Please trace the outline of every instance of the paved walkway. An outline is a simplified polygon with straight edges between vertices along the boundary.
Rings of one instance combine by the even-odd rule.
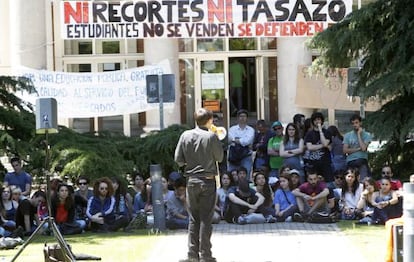
[[[213,256],[220,262],[294,262],[298,261],[311,262],[333,262],[331,261],[340,262],[361,262],[366,261],[355,247],[344,235],[335,224],[288,223],[261,224],[249,225],[242,225],[228,224],[224,222],[214,226],[214,230],[212,238],[213,249]],[[161,237],[161,239],[155,248],[147,261],[152,262],[168,261],[175,262],[181,259],[185,258],[187,250],[187,232],[184,230],[168,231],[166,235]]]

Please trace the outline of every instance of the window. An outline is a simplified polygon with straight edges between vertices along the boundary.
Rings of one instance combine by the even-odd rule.
[[[90,41],[86,42],[79,42],[78,45],[79,50],[79,54],[92,54],[92,42]]]
[[[120,53],[120,42],[118,41],[103,41],[102,44],[102,54],[116,54]]]
[[[185,39],[179,39],[179,52],[193,52],[193,46],[194,40],[192,39],[188,39],[189,38]]]
[[[91,72],[91,64],[68,64],[67,67],[67,72]]]
[[[229,39],[229,50],[233,51],[236,50],[256,50],[256,38],[231,38],[233,39]]]
[[[198,39],[197,42],[197,51],[202,52],[222,51],[224,51],[224,39]]]
[[[111,71],[120,70],[121,66],[121,63],[99,63],[98,66],[98,71],[101,72],[106,72]]]
[[[92,54],[93,52],[93,45],[92,41],[88,41],[82,40],[84,41],[74,40],[65,40],[64,43],[64,49],[65,55],[81,55]]]
[[[273,50],[277,49],[277,38],[262,38],[260,39],[261,43],[261,50]]]

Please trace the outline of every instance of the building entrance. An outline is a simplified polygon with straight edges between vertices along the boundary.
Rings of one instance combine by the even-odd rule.
[[[228,59],[229,65],[228,75],[229,77],[229,90],[230,112],[231,117],[234,117],[236,115],[237,109],[245,109],[249,111],[249,116],[253,116],[254,120],[256,119],[257,115],[257,107],[256,98],[258,82],[256,76],[256,61],[254,57],[233,57]]]
[[[232,103],[237,104],[237,93],[233,92],[233,97],[230,88],[231,83],[230,68],[231,63],[237,58],[244,69],[244,75],[241,86],[242,90],[242,107],[249,111],[249,124],[254,125],[257,119],[263,119],[267,121],[273,121],[277,119],[277,77],[276,73],[277,59],[275,56],[262,56],[257,54],[254,56],[244,52],[244,54],[231,56],[218,53],[184,57],[180,58],[180,86],[181,94],[180,101],[182,122],[194,127],[193,113],[195,109],[203,106],[212,110],[219,118],[221,125],[227,128],[237,122],[236,116],[233,112],[236,107]]]
[[[200,106],[206,107],[214,112],[219,117],[219,123],[227,128],[237,122],[236,114],[237,110],[242,108],[249,111],[249,123],[254,124],[257,119],[257,93],[256,61],[254,57],[224,57],[220,59],[209,60],[205,59],[201,59],[196,74],[196,87],[199,86],[201,88],[195,88],[196,106],[198,101]]]

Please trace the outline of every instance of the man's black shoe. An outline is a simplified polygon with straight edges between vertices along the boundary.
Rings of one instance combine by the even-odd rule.
[[[12,232],[11,237],[14,238],[18,238],[16,237],[24,238],[24,229],[20,226],[19,226]]]
[[[294,213],[293,217],[293,221],[296,222],[305,222],[305,220],[303,216],[301,215],[303,214],[298,213]]]

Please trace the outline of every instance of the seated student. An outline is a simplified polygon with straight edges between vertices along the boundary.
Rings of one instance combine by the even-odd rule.
[[[89,188],[89,184],[90,182],[89,178],[88,178],[84,176],[79,176],[76,181],[77,187],[77,188],[74,193],[75,215],[75,219],[79,224],[80,222],[82,228],[86,230],[89,226],[89,219],[86,214],[87,202],[93,195],[93,190]]]
[[[234,185],[237,185],[238,183],[238,173],[237,169],[234,169],[230,171],[230,176],[231,174]]]
[[[341,197],[342,186],[344,182],[344,170],[336,170],[334,173],[334,180],[330,182],[326,183],[329,190],[328,201],[328,207],[330,208],[330,212],[331,214],[336,213],[336,214],[339,219],[341,215],[339,211],[339,204]]]
[[[131,195],[132,199],[134,199],[136,194],[143,192],[146,185],[144,183],[144,179],[142,174],[138,172],[136,172],[132,174],[132,181],[133,185],[130,185],[127,190],[130,195]]]
[[[78,234],[86,227],[86,223],[83,221],[79,221],[79,222],[75,220],[75,208],[74,199],[72,195],[73,188],[66,184],[62,183],[57,186],[56,191],[54,195],[51,200],[51,206],[52,217],[54,217],[57,226],[60,232],[65,235]],[[46,222],[44,225],[44,229],[48,229],[48,225]]]
[[[21,199],[18,207],[16,213],[16,227],[21,226],[24,230],[24,235],[29,235],[33,233],[36,228],[40,223],[40,221],[37,216],[37,207],[42,203],[46,202],[46,196],[45,192],[38,190],[40,191],[36,191],[30,199],[26,198]]]
[[[295,213],[293,219],[294,221],[301,222],[305,221],[307,218],[315,212],[322,212],[326,211],[327,203],[327,197],[329,194],[329,190],[326,186],[325,182],[319,181],[316,171],[308,169],[307,173],[308,175],[307,182],[301,184],[298,188],[294,189],[292,193],[296,196],[296,200],[298,205],[299,213]]]
[[[385,222],[391,218],[396,218],[402,216],[402,211],[398,203],[398,198],[397,193],[393,190],[391,190],[391,179],[388,177],[383,177],[381,180],[381,187],[379,191],[373,193],[371,200],[371,204],[374,206],[374,210],[372,220],[373,218],[373,223],[378,224],[385,224]]]
[[[266,221],[267,223],[271,223],[276,222],[275,214],[275,210],[273,207],[273,192],[269,184],[268,183],[268,179],[266,175],[260,172],[256,172],[253,177],[255,186],[254,188],[258,193],[262,194],[265,199],[263,205],[264,210],[267,212],[263,214],[266,216]]]
[[[226,200],[228,196],[228,191],[230,187],[234,186],[233,179],[232,180],[233,176],[227,173],[223,173],[220,177],[220,188],[217,189],[217,199],[215,208],[215,212],[213,216],[213,223],[219,223],[223,218],[224,220],[224,214],[225,210]]]
[[[359,212],[361,217],[363,217],[359,220],[359,224],[368,224],[372,223],[372,216],[374,208],[372,204],[371,203],[372,196],[373,194],[376,190],[376,181],[371,177],[366,177],[363,181],[363,191],[362,191],[360,199],[357,205],[358,212]]]
[[[277,222],[288,222],[292,221],[292,216],[293,218],[294,213],[298,212],[298,208],[297,206],[296,199],[291,190],[292,183],[290,175],[283,173],[282,172],[279,176],[280,187],[276,191],[274,195],[274,203]],[[299,173],[298,176],[299,179]]]
[[[112,185],[112,181],[108,177],[104,177],[97,180],[94,184],[93,190],[94,194],[88,201],[86,213],[88,217],[91,222],[91,230],[97,232],[102,232],[115,231],[122,227],[124,223],[119,223],[116,217],[114,210],[115,205],[114,190]]]
[[[114,212],[121,227],[125,229],[132,217],[132,201],[131,197],[127,191],[126,187],[118,177],[113,177],[112,179],[111,177],[112,184],[114,191],[115,204],[114,208]]]
[[[187,229],[189,222],[189,215],[187,211],[186,194],[186,184],[185,179],[181,178],[176,180],[174,184],[174,194],[170,196],[171,197],[167,200],[166,207],[166,224],[167,228],[172,229]]]
[[[266,212],[263,205],[265,198],[261,194],[257,192],[253,189],[249,187],[249,182],[245,179],[240,179],[238,185],[239,186],[230,187],[226,206],[225,219],[228,223],[246,224],[255,223],[263,223],[267,221],[264,215]]]
[[[397,192],[397,196],[399,194],[398,191],[398,190],[402,190],[403,185],[402,185],[401,181],[393,177],[394,175],[390,166],[388,165],[386,165],[382,167],[382,170],[381,177],[385,177],[386,176],[390,178],[391,184],[391,190],[393,190]],[[377,184],[377,188],[380,188],[381,186],[381,179],[376,182]]]
[[[127,190],[128,194],[131,196],[133,208],[133,214],[134,216],[139,213],[144,212],[151,212],[153,207],[149,204],[150,200],[150,179],[144,180],[143,176],[138,172],[137,172],[133,174],[133,186],[129,186]]]
[[[392,170],[390,166],[386,165],[382,167],[382,177],[386,176],[390,178],[391,188],[394,192],[396,192],[398,198],[398,202],[397,205],[394,205],[393,208],[395,210],[401,209],[402,211],[403,205],[403,185],[401,181],[395,178]],[[377,180],[377,188],[381,188],[381,180]]]
[[[174,191],[168,189],[168,182],[166,178],[165,177],[161,177],[162,189],[162,197],[164,201],[164,205],[168,204],[167,203],[167,201],[170,197],[170,196],[174,195]],[[152,208],[151,191],[151,186],[150,183],[148,187],[147,185],[147,201],[145,205],[145,211],[148,212],[152,212]],[[149,182],[144,182],[147,183]]]
[[[74,191],[74,196],[79,196],[86,200],[86,201],[91,197],[93,196],[93,190],[89,189],[89,178],[83,176],[79,176],[76,182],[78,189]]]
[[[290,175],[291,185],[291,190],[293,190],[297,188],[301,185],[300,179],[300,175],[298,170],[294,169],[293,169],[289,171],[288,175]]]
[[[16,201],[18,204],[22,199],[27,198],[20,193],[22,193],[20,188],[15,186],[10,186],[12,194],[12,200]]]
[[[341,215],[339,211],[339,199],[337,203],[335,197],[335,192],[327,186],[327,187],[329,191],[327,198],[327,203],[326,210],[318,213],[323,216],[335,217],[339,219]],[[322,175],[318,175],[318,180],[321,182],[325,182],[324,178]],[[339,191],[339,195],[341,191],[341,189],[340,188]]]
[[[269,184],[271,187],[273,192],[275,192],[279,187],[279,183],[278,178],[274,177],[269,177]],[[283,165],[280,167],[279,174],[290,174],[290,170],[291,170],[289,166],[287,165]],[[298,170],[294,169],[297,171],[298,177],[298,184],[300,180],[300,175]]]
[[[356,168],[348,168],[345,174],[345,181],[342,186],[341,191],[340,207],[341,215],[341,219],[345,220],[349,220],[360,219],[357,211],[357,206],[362,194],[363,185],[359,183],[358,178],[359,174],[359,170]]]
[[[238,180],[245,179],[247,179],[248,175],[247,173],[247,169],[245,167],[241,166],[237,169],[237,172]]]
[[[16,229],[15,217],[16,211],[18,207],[18,202],[12,199],[12,195],[11,188],[10,186],[5,186],[0,188],[0,197],[1,195],[0,204],[0,218],[1,216],[0,224],[3,228],[9,232],[11,232]]]
[[[341,193],[342,187],[344,183],[344,176],[345,170],[336,170],[334,173],[334,180],[330,182],[327,183],[327,187],[334,192],[336,202],[337,201],[339,201],[341,197]]]

